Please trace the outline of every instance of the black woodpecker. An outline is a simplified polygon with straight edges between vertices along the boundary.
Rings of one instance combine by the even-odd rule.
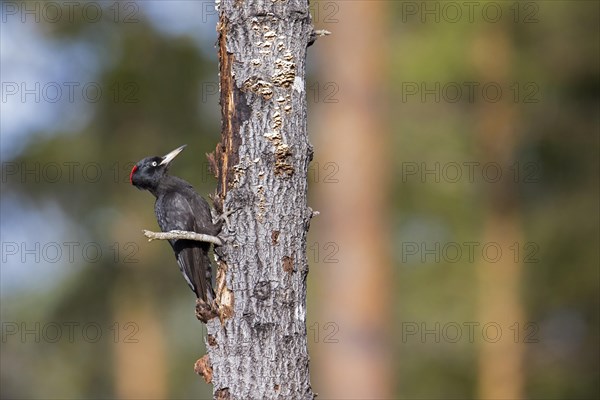
[[[171,162],[187,145],[183,145],[162,157],[158,156],[144,158],[133,167],[130,176],[131,184],[141,190],[148,190],[156,197],[155,212],[160,229],[164,232],[175,230],[189,231],[216,236],[220,230],[220,226],[213,223],[209,205],[193,188],[191,184],[179,178],[168,174],[168,169]],[[177,239],[169,241],[174,251],[180,269],[188,284],[198,299],[210,305],[214,299],[214,294],[211,281],[211,266],[208,254],[211,244],[197,241]]]

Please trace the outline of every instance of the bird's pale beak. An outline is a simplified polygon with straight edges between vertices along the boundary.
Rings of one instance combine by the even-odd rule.
[[[184,148],[188,145],[183,145],[170,152],[164,156],[162,161],[161,161],[160,165],[169,165],[172,160],[182,151],[184,150]]]

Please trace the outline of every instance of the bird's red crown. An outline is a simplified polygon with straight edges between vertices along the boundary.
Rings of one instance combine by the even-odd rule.
[[[131,171],[130,176],[130,181],[132,185],[133,183],[132,181],[134,173],[138,170],[138,166],[136,165],[134,165]]]

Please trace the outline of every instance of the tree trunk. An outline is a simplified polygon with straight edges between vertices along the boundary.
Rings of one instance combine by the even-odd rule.
[[[381,399],[394,397],[394,384],[392,344],[393,284],[390,239],[391,159],[391,133],[386,121],[386,90],[389,86],[388,56],[394,52],[388,46],[390,36],[387,16],[391,11],[389,2],[353,1],[339,1],[335,3],[327,2],[336,11],[335,18],[342,22],[332,27],[332,35],[316,46],[322,60],[318,84],[323,88],[332,82],[337,89],[333,103],[319,98],[321,118],[316,117],[317,145],[317,165],[335,165],[335,182],[321,182],[317,187],[317,209],[322,213],[318,221],[323,227],[319,232],[320,250],[328,250],[328,243],[337,245],[333,263],[322,259],[315,271],[322,302],[316,309],[317,329],[321,328],[322,339],[315,343],[317,357],[315,381],[320,396],[326,399]]]
[[[122,280],[114,287],[112,302],[114,319],[117,323],[113,332],[114,364],[113,370],[115,382],[115,390],[116,398],[123,399],[159,399],[168,397],[168,378],[167,353],[163,328],[157,313],[156,296],[148,291],[131,285],[127,280]]]
[[[222,119],[222,139],[215,152],[209,156],[218,180],[216,207],[234,211],[222,233],[227,242],[216,250],[219,260],[215,287],[220,316],[208,322],[207,346],[215,398],[290,398],[297,399],[314,398],[309,377],[306,329],[306,280],[308,269],[306,255],[306,237],[312,213],[307,204],[307,173],[313,150],[307,138],[306,120],[305,65],[306,51],[313,30],[307,0],[244,2],[240,0],[220,0],[218,22]]]
[[[479,293],[478,320],[482,325],[492,323],[503,331],[500,340],[480,343],[478,355],[479,373],[477,397],[483,399],[523,399],[524,374],[523,363],[524,346],[521,340],[515,340],[513,333],[516,327],[517,332],[523,333],[525,311],[521,303],[521,278],[523,266],[520,259],[514,260],[512,255],[508,255],[508,249],[521,248],[523,239],[516,184],[504,178],[488,188],[485,209],[483,243],[494,244],[505,252],[497,263],[484,262],[477,270]],[[476,140],[484,163],[497,163],[502,166],[514,165],[518,139],[517,135],[518,117],[516,105],[508,102],[482,103],[477,113]],[[493,25],[478,33],[473,45],[472,60],[481,82],[510,82],[513,50],[509,34],[500,26]],[[500,333],[493,328],[489,332],[491,337]]]

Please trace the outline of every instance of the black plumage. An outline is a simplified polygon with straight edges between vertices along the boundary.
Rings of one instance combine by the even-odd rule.
[[[175,230],[181,230],[213,235],[218,235],[220,227],[213,223],[209,205],[193,188],[191,184],[182,179],[168,174],[168,168],[172,160],[184,149],[184,145],[162,157],[147,157],[138,162],[131,171],[130,180],[133,185],[140,189],[149,191],[156,197],[155,212],[160,229],[164,232]],[[215,298],[211,283],[211,266],[208,254],[210,243],[179,239],[169,241],[174,251],[179,267],[187,282],[198,298],[210,303]]]

